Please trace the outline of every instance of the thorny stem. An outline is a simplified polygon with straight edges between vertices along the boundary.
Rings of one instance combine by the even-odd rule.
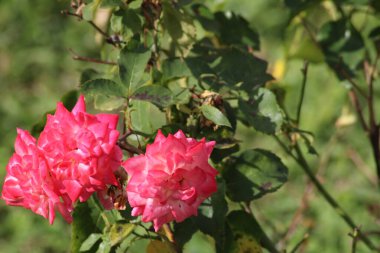
[[[254,223],[256,223],[256,227],[259,228],[258,234],[260,234],[261,235],[260,242],[264,248],[266,248],[269,252],[274,253],[279,253],[281,252],[277,250],[270,238],[269,238],[256,219],[250,207],[250,202],[244,202],[242,205],[243,210],[252,216]]]

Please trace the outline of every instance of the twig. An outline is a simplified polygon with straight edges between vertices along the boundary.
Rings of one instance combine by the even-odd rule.
[[[359,118],[359,121],[362,126],[362,127],[367,133],[369,130],[369,128],[364,118],[363,112],[358,98],[357,95],[354,90],[350,90],[349,93],[349,95],[351,102],[353,105],[356,111]]]
[[[92,21],[85,20],[87,21],[87,22],[101,34],[105,37],[107,38],[111,37],[109,35],[100,28]],[[67,10],[62,10],[61,13],[65,15],[72,16],[79,18],[80,20],[84,20],[82,16],[83,15],[81,15],[74,13],[71,12]]]
[[[380,184],[380,131],[379,127],[376,122],[376,115],[374,107],[373,84],[374,79],[374,75],[380,55],[379,51],[376,56],[375,61],[371,67],[366,60],[364,63],[364,71],[366,76],[366,80],[368,87],[368,96],[367,100],[369,112],[369,136],[372,148],[376,166],[377,174],[378,184]]]
[[[113,65],[117,65],[117,63],[116,62],[106,61],[98,59],[91,58],[87,57],[80,56],[76,54],[73,50],[69,48],[68,50],[72,55],[72,59],[82,61],[95,63],[102,64]]]
[[[352,148],[348,148],[348,149],[346,152],[347,155],[351,160],[354,164],[357,169],[365,176],[372,185],[376,187],[377,185],[377,181],[373,174],[371,169],[364,161],[357,151]]]
[[[358,238],[359,233],[359,229],[358,228],[354,228],[353,233],[352,233],[347,234],[352,237],[352,240],[351,253],[356,253],[356,249]]]
[[[302,106],[304,98],[306,84],[307,80],[307,76],[309,63],[308,61],[305,61],[302,70],[301,68],[302,75],[303,73],[303,78],[301,90],[299,102],[297,107],[297,111],[296,122],[297,126],[299,126],[300,119]]]
[[[296,244],[294,248],[290,251],[290,253],[294,253],[299,249],[301,245],[305,243],[308,239],[309,238],[309,234],[307,232],[303,237],[301,241]]]

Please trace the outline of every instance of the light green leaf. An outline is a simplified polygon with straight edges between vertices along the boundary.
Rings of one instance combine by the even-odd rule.
[[[95,96],[95,98],[94,105],[96,110],[97,109],[103,111],[111,111],[121,107],[126,101],[124,98],[117,97],[111,96],[112,97],[105,96],[101,94],[99,94]]]
[[[91,249],[99,240],[102,236],[102,234],[98,233],[93,233],[88,236],[88,237],[82,244],[80,248],[80,251],[87,251]]]
[[[107,96],[121,97],[125,94],[124,87],[117,83],[111,80],[105,79],[93,79],[95,80],[90,80],[86,82],[81,85],[81,91],[88,95],[97,95],[99,94]]]
[[[213,122],[218,125],[221,125],[231,127],[231,125],[226,116],[218,109],[217,108],[210,105],[202,105],[201,108],[202,113],[205,117]]]
[[[121,242],[132,233],[135,227],[135,225],[130,223],[123,223],[119,222],[117,223],[112,225],[112,227],[111,227],[108,235],[111,246],[114,246],[120,243]]]
[[[166,124],[166,119],[165,114],[158,109],[155,105],[146,101],[142,101],[135,100],[131,101],[131,105],[129,113],[131,122],[126,123],[130,123],[134,131],[141,132],[147,134],[153,134],[156,130],[160,128]]]
[[[142,44],[135,41],[131,41],[128,46],[123,49],[120,53],[119,66],[119,72],[120,78],[124,86],[128,91],[128,96],[132,95],[135,90],[142,84],[140,82],[142,78],[147,64],[151,56],[151,51]]]

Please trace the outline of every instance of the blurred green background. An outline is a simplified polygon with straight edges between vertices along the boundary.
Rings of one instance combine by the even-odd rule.
[[[305,58],[311,61],[301,122],[302,128],[315,133],[313,143],[320,155],[307,157],[325,186],[358,223],[363,231],[379,231],[379,218],[369,212],[379,201],[378,191],[373,183],[375,177],[374,164],[367,138],[356,121],[354,112],[350,105],[344,83],[339,82],[323,60],[323,56],[311,42],[304,29],[296,24],[288,28],[290,11],[286,9],[282,0],[210,0],[206,3],[214,10],[231,10],[243,15],[260,34],[262,50],[259,55],[269,61],[270,70],[278,79],[270,85],[283,88],[286,92],[285,103],[290,114],[294,116],[302,80],[301,70]],[[69,52],[69,48],[82,55],[96,57],[100,46],[95,41],[95,32],[89,25],[74,18],[61,15],[60,11],[69,7],[71,1],[41,0],[0,1],[0,177],[4,178],[6,164],[13,151],[13,144],[17,127],[30,130],[33,124],[39,121],[45,112],[54,108],[56,103],[65,92],[77,88],[81,70],[95,64],[73,61]],[[347,233],[352,232],[312,187],[308,187],[304,174],[277,146],[271,138],[240,126],[240,136],[243,147],[259,147],[277,151],[290,168],[289,181],[281,190],[254,202],[254,210],[269,235],[283,247],[291,248],[308,233],[309,237],[303,252],[349,252],[352,240]],[[0,252],[67,252],[70,239],[70,227],[59,217],[51,227],[45,219],[21,208],[5,206],[0,200]],[[332,15],[328,0],[325,5],[311,8],[305,14],[317,26],[323,23],[327,16]],[[369,252],[359,245],[358,252]],[[359,23],[366,17],[357,16]],[[376,25],[380,21],[368,19]],[[303,197],[308,190],[307,198]],[[376,97],[380,95],[377,89]]]

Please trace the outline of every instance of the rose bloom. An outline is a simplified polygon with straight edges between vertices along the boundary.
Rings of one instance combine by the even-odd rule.
[[[122,156],[121,150],[116,144],[119,134],[116,128],[118,120],[118,115],[112,114],[99,114],[93,115],[86,112],[84,97],[81,95],[72,111],[68,111],[61,102],[58,103],[56,111],[54,115],[48,115],[47,123],[38,140],[38,146],[44,154],[50,169],[50,172],[61,196],[68,196],[72,203],[79,199],[82,202],[86,201],[94,192],[106,191],[107,185],[118,185],[114,172],[120,167]]]
[[[215,177],[218,173],[216,169],[209,165],[208,160],[215,144],[215,141],[206,142],[204,138],[199,141],[192,138],[187,138],[181,130],[174,135],[169,134],[167,138],[159,131],[153,144],[147,146],[145,155],[136,156],[126,160],[122,165],[127,172],[130,178],[126,188],[128,200],[132,208],[132,216],[142,215],[142,222],[152,221],[156,232],[164,224],[173,220],[180,222],[192,215],[197,215],[197,209],[200,204],[213,193],[217,191],[217,186]]]
[[[18,129],[15,144],[15,152],[11,158],[6,168],[7,172],[2,192],[2,197],[8,205],[21,206],[49,219],[49,222],[52,224],[55,218],[55,210],[58,210],[69,223],[72,219],[70,213],[72,210],[71,205],[62,202],[59,196],[56,188],[49,173],[49,168],[46,160],[43,154],[36,146],[36,140],[26,131]]]

